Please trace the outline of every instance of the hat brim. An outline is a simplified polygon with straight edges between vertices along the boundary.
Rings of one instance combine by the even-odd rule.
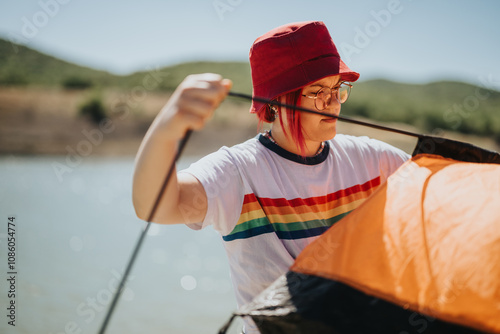
[[[252,93],[253,97],[259,97],[271,100],[277,97],[304,87],[314,82],[329,76],[340,74],[342,81],[355,82],[360,77],[359,73],[353,71],[336,55],[331,55],[312,60],[305,62],[270,80],[255,86]],[[257,113],[264,108],[265,103],[256,101],[252,101],[250,112]]]

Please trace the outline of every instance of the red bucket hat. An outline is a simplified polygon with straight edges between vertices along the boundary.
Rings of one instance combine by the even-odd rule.
[[[324,23],[319,21],[308,21],[284,25],[276,28],[256,39],[250,50],[249,56],[253,86],[253,96],[263,97],[271,100],[279,96],[301,88],[313,82],[328,76],[340,74],[343,81],[355,82],[359,77],[359,73],[350,70],[345,63],[341,60],[336,47]],[[252,101],[251,113],[261,112],[265,104],[261,102]]]

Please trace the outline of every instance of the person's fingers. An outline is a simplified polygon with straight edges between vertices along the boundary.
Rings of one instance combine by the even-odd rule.
[[[233,83],[230,79],[224,78],[226,79],[223,79],[221,83],[225,89],[225,94],[227,95],[232,87]]]
[[[200,130],[202,128],[206,122],[206,118],[200,116],[192,113],[186,112],[182,113],[176,114],[175,118],[176,126],[177,124],[176,129],[184,129]],[[180,131],[183,133],[186,131],[184,130]]]
[[[196,99],[203,99],[214,104],[215,106],[219,105],[226,96],[232,84],[231,80],[223,79],[218,75],[214,76],[192,76],[184,82],[184,86],[183,93],[187,96],[192,97]]]
[[[178,112],[181,113],[192,114],[199,117],[205,118],[209,118],[213,113],[215,109],[215,101],[208,100],[204,99],[200,99],[187,96],[181,96],[178,101],[177,105],[179,109]]]
[[[176,90],[162,112],[163,113],[159,125],[169,137],[179,137],[188,129],[197,130],[201,129],[227,95],[232,84],[230,80],[221,78],[221,75],[210,73],[187,76]]]

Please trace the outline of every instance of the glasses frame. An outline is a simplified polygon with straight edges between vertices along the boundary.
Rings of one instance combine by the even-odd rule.
[[[335,99],[341,104],[345,103],[348,99],[350,95],[350,92],[352,88],[352,84],[346,81],[342,82],[333,88],[325,87],[320,88],[316,93],[313,93],[314,96],[306,95],[307,94],[302,94],[302,96],[316,100],[314,104],[316,109],[319,111],[325,110],[331,103],[333,99],[334,93],[335,95]],[[318,94],[325,89],[329,89],[331,91],[330,96],[331,96],[330,103],[328,104],[322,99],[319,100],[323,102],[324,108],[320,109],[317,105],[318,98]],[[347,96],[344,101],[341,101],[340,96],[340,89],[342,86],[347,87]]]

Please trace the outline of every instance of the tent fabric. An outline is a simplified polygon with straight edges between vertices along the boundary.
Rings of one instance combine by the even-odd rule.
[[[301,253],[290,270],[311,274],[343,282],[364,292],[401,305],[421,313],[463,325],[485,330],[500,332],[500,165],[467,163],[430,155],[418,155],[397,171],[375,194],[353,213],[326,232],[322,238]]]
[[[240,315],[250,315],[263,334],[272,333],[310,333],[321,334],[325,333],[348,334],[386,334],[390,333],[405,334],[484,334],[484,332],[431,317],[366,294],[345,284],[318,276],[302,274],[290,271],[279,279],[267,290],[242,309]]]
[[[424,153],[438,155],[460,161],[472,162],[493,163],[500,164],[500,154],[496,152],[484,149],[471,144],[457,141],[440,137],[425,135],[420,135],[417,142],[414,150],[412,156]]]
[[[500,209],[500,165],[492,163],[479,163],[463,162],[429,154],[419,154],[403,165],[368,199],[357,209],[333,226],[299,255],[289,272],[240,311],[239,315],[250,315],[263,333],[500,333]]]

